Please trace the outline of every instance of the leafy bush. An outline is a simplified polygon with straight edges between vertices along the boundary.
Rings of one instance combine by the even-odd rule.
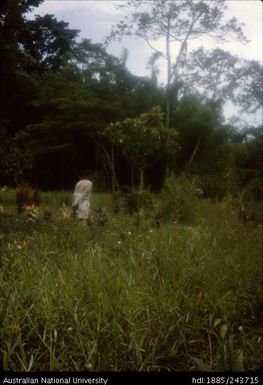
[[[21,229],[21,230],[25,227],[36,224],[38,222],[39,214],[37,210],[33,210],[33,209],[31,210],[27,210],[17,217],[14,224],[15,229]]]
[[[193,184],[185,175],[181,175],[181,176],[177,178],[171,177],[166,180],[165,184],[161,193],[161,200],[159,210],[159,216],[164,219],[168,219],[177,220],[184,222],[192,222],[195,217],[195,213],[197,198],[194,193],[194,188]]]
[[[250,183],[246,185],[242,193],[242,200],[245,202],[249,202],[255,200],[263,200],[263,178],[254,178]]]
[[[236,195],[238,190],[238,184],[233,174],[230,170],[229,172],[217,174],[206,174],[201,177],[201,186],[204,192],[204,196],[211,198],[222,199],[229,194]]]
[[[261,178],[256,178],[246,185],[243,190],[236,198],[234,203],[235,209],[240,219],[246,222],[251,221],[258,223],[263,223],[263,205],[262,201],[263,195],[263,182]]]
[[[140,209],[144,210],[146,214],[150,214],[152,212],[154,205],[154,199],[153,195],[150,191],[146,190],[140,192],[137,190],[133,190],[131,191],[125,195],[124,200],[124,206],[126,210],[129,214],[138,213]]]

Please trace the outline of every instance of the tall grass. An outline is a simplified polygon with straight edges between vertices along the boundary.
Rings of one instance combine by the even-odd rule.
[[[0,288],[1,292],[0,337],[3,342],[0,348],[2,369],[29,371],[44,370],[142,371],[167,370],[253,370],[259,367],[263,357],[262,330],[260,307],[262,300],[263,263],[262,258],[261,227],[239,222],[234,210],[229,202],[216,203],[202,200],[196,204],[196,220],[193,226],[165,221],[157,230],[147,218],[138,229],[134,216],[122,214],[111,215],[105,226],[94,224],[93,228],[62,216],[60,209],[66,194],[52,194],[42,196],[42,203],[56,213],[51,221],[45,221],[40,213],[35,216],[17,215],[8,206],[0,218],[0,237],[1,257]],[[94,194],[92,207],[110,207],[111,198],[104,194]]]

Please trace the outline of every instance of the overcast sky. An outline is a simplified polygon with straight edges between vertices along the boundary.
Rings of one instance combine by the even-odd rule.
[[[58,20],[63,20],[69,23],[69,27],[80,30],[80,37],[90,39],[95,43],[101,43],[110,31],[112,26],[122,18],[123,12],[115,8],[116,3],[122,3],[126,1],[82,0],[45,0],[38,8],[34,9],[33,14],[43,15],[47,13],[55,15]],[[262,28],[262,2],[259,0],[231,0],[227,2],[229,9],[226,17],[236,17],[240,22],[244,23],[244,33],[251,42],[244,45],[237,42],[226,44],[220,47],[236,55],[249,59],[254,59],[262,62],[263,53],[262,42],[262,37],[263,33]],[[119,57],[124,47],[129,50],[127,65],[130,71],[137,75],[150,75],[150,71],[147,67],[147,61],[152,52],[151,50],[143,40],[132,38],[124,38],[121,43],[116,42],[112,42],[107,49],[109,53]],[[164,62],[160,62],[160,81],[165,82],[166,75]],[[198,39],[198,46],[203,44],[207,49],[215,47],[214,43],[204,40]],[[173,53],[176,54],[176,46]],[[162,42],[157,43],[160,47]],[[192,46],[192,48],[196,48],[197,46]]]

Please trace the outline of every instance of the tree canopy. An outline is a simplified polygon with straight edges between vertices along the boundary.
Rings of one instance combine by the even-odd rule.
[[[122,185],[149,184],[161,187],[164,179],[165,164],[169,163],[170,171],[177,173],[185,171],[209,181],[221,178],[229,187],[233,179],[241,186],[262,178],[259,168],[262,164],[260,156],[262,143],[260,127],[244,127],[241,131],[239,123],[226,124],[223,115],[223,104],[229,99],[242,110],[252,114],[262,108],[262,68],[259,62],[238,57],[217,47],[210,51],[200,47],[193,50],[190,43],[204,37],[216,42],[231,39],[246,43],[242,25],[235,19],[226,19],[227,1],[207,1],[130,1],[119,5],[126,13],[126,17],[114,26],[107,40],[133,35],[144,39],[154,52],[148,61],[153,70],[151,78],[136,76],[127,69],[128,51],[124,49],[120,57],[112,56],[104,45],[92,42],[89,38],[79,39],[79,30],[71,29],[67,21],[58,21],[54,15],[38,15],[31,19],[26,16],[32,9],[36,10],[41,0],[16,1],[11,0],[2,2],[0,12],[0,169],[1,183],[16,184],[24,180],[46,189],[71,187],[83,169],[89,168],[97,173],[97,184],[113,190]],[[167,68],[167,83],[165,87],[158,84],[156,66],[160,59],[165,60]],[[164,50],[158,49],[156,43],[161,37],[164,42]]]

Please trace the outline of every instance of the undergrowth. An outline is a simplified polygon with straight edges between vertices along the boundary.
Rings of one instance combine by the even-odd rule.
[[[0,232],[1,262],[0,285],[1,311],[0,316],[1,368],[5,370],[24,371],[50,371],[55,370],[72,371],[89,370],[96,371],[225,370],[254,370],[259,367],[263,357],[262,331],[262,304],[263,274],[261,226],[241,222],[230,201],[214,202],[199,198],[191,208],[196,220],[189,224],[184,221],[164,220],[157,228],[149,216],[143,217],[139,224],[135,216],[124,213],[111,214],[111,196],[104,194],[93,194],[91,208],[106,207],[109,215],[104,227],[94,223],[91,227],[75,221],[70,215],[70,194],[42,194],[42,206],[38,209],[18,215],[14,207],[3,202],[4,210],[0,214]],[[48,209],[53,216],[46,221],[43,212]]]

